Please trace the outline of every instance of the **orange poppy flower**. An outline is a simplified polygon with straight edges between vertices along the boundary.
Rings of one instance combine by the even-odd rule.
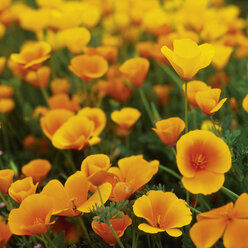
[[[248,226],[248,213],[247,209],[248,199],[248,193],[244,193],[239,196],[234,206],[232,202],[225,205],[216,209],[211,210],[197,215],[197,223],[194,224],[190,230],[190,236],[192,240],[197,247],[213,247],[216,242],[223,236],[223,240],[224,246],[228,248],[239,247],[244,247],[244,248],[248,246],[248,238],[247,234]]]
[[[42,64],[44,62],[50,57],[51,46],[48,43],[40,41],[41,42],[35,42],[26,44],[21,50],[22,51],[18,54],[15,53],[11,55],[11,60],[15,61],[16,63],[20,65],[25,69],[33,70],[37,70]]]
[[[223,184],[225,179],[224,175],[231,167],[231,154],[229,149],[226,143],[222,139],[218,137],[210,131],[202,130],[194,130],[182,136],[177,143],[176,147],[177,153],[176,157],[177,161],[177,165],[179,170],[183,176],[182,181],[185,188],[189,191],[194,194],[198,194],[200,193],[205,195],[210,194],[216,192],[221,188]]]
[[[37,70],[37,74],[33,71],[29,71],[25,76],[25,80],[31,84],[35,87],[39,89],[40,87],[40,83],[45,89],[48,85],[49,80],[50,76],[51,70],[48,66],[42,66]],[[38,73],[39,79],[37,76]],[[39,84],[39,80],[40,82]]]
[[[54,79],[51,83],[50,88],[51,86],[51,90],[54,95],[62,93],[67,94],[68,94],[71,88],[71,86],[69,82],[68,83],[67,79],[61,78],[58,78]]]
[[[50,225],[55,222],[50,222],[51,215],[54,208],[52,198],[49,197],[43,194],[33,194],[24,199],[18,209],[12,209],[9,215],[8,221],[11,232],[16,235],[34,235],[39,234],[46,233]]]
[[[148,60],[144,58],[140,57],[136,57],[138,58],[133,58],[126,61],[119,67],[121,68],[119,68],[123,75],[123,76],[127,78],[133,86],[137,87],[141,87],[143,84],[147,74],[150,64]]]
[[[90,33],[87,28],[81,27],[74,27],[72,28],[63,30],[61,33],[62,41],[70,52],[77,54],[80,53],[84,50],[84,46],[86,46],[90,40],[91,37]]]
[[[180,134],[184,129],[185,128],[185,124],[183,120],[177,117],[173,117],[167,119],[161,120],[155,123],[156,128],[152,128],[152,130],[156,132],[160,139],[163,143],[169,146],[174,146]]]
[[[12,96],[14,92],[13,88],[11,86],[3,85],[4,84],[0,85],[0,99],[4,98],[8,98],[12,97]]]
[[[11,5],[11,0],[2,0],[0,4],[0,13],[6,9]]]
[[[108,68],[108,64],[106,60],[103,57],[96,55],[91,56],[87,55],[80,55],[71,59],[69,67],[70,70],[79,77],[88,82],[101,77],[107,72]]]
[[[112,183],[113,189],[110,199],[114,201],[119,201],[126,200],[134,193],[143,186],[150,181],[152,177],[156,174],[158,170],[159,162],[156,160],[149,162],[143,159],[143,155],[138,155],[136,156],[132,156],[121,159],[118,162],[118,167],[120,168],[115,167],[111,167],[108,171],[109,177],[105,179],[111,183]]]
[[[102,109],[98,108],[94,108],[86,107],[82,109],[78,112],[78,115],[80,115],[84,116],[89,119],[89,120],[94,122],[94,128],[93,135],[95,136],[99,136],[101,132],[102,132],[106,125],[106,116]]]
[[[242,102],[242,106],[245,111],[248,112],[248,95],[247,93]]]
[[[5,246],[8,242],[12,235],[12,234],[9,227],[8,223],[7,223],[3,220],[1,216],[0,217],[0,248],[6,247]]]
[[[88,194],[90,183],[87,179],[83,174],[83,173],[78,171],[69,177],[66,182],[64,186],[57,180],[51,180],[43,189],[41,193],[46,195],[52,198],[54,203],[54,207],[53,214],[63,216],[72,217],[77,216],[81,214],[81,212],[89,213],[92,208],[96,205],[99,207],[101,206],[100,198],[98,192],[95,192],[92,196],[88,198]],[[112,188],[110,183],[105,183],[99,187],[101,194],[104,204],[108,199],[110,195]]]
[[[54,134],[61,126],[64,123],[71,117],[74,116],[74,113],[66,109],[53,109],[55,110],[51,110],[42,117],[41,116],[40,123],[42,130],[47,137],[48,137],[51,141]]]
[[[170,89],[168,85],[155,85],[154,87],[153,85],[153,90],[154,90],[157,96],[158,104],[163,106],[169,103],[170,101],[170,93],[169,89]]]
[[[134,204],[133,207],[134,214],[138,217],[144,218],[148,223],[143,223],[138,226],[139,229],[147,233],[151,233],[153,234],[166,231],[170,236],[177,237],[182,235],[182,231],[177,228],[187,225],[191,222],[192,218],[191,211],[186,205],[187,203],[183,200],[178,198],[174,193],[170,192],[157,191],[151,190],[147,194],[137,199]]]
[[[106,243],[112,246],[116,245],[117,243],[117,241],[115,237],[112,232],[107,223],[100,223],[94,220],[93,220],[91,224],[93,231],[96,233],[101,237],[102,237],[105,242]],[[122,216],[121,218],[117,218],[113,217],[114,218],[110,219],[110,223],[115,231],[118,237],[121,238],[124,234],[124,233],[128,226],[129,226],[132,224],[132,220],[127,214],[126,216],[123,212],[119,212],[123,215]]]
[[[8,98],[4,99],[0,99],[0,113],[7,114],[11,112],[14,108],[15,107],[15,103],[12,99]]]
[[[64,123],[58,129],[54,134],[52,138],[52,143],[56,148],[61,149],[71,149],[82,150],[87,147],[91,137],[93,136],[94,126],[94,122],[89,120],[85,117],[81,115],[77,115],[70,118]]]
[[[50,107],[53,109],[67,109],[71,111],[75,111],[80,109],[80,108],[79,104],[74,101],[73,101],[69,98],[68,94],[62,93],[51,96],[51,97],[48,99]]]
[[[8,190],[12,182],[13,182],[14,172],[12,169],[2,169],[4,170],[0,170],[0,192],[4,194],[7,194],[8,192]]]
[[[221,90],[219,89],[207,89],[209,90],[205,90],[197,92],[195,96],[195,99],[198,105],[202,112],[206,115],[211,116],[220,109],[227,99],[228,98],[223,98],[220,102],[219,99],[221,92]]]
[[[107,174],[107,171],[111,165],[110,160],[108,156],[104,154],[96,154],[88,156],[83,160],[83,161],[81,165],[81,171],[93,185],[97,186],[101,185]]]
[[[164,55],[169,61],[179,76],[184,80],[191,80],[194,75],[201,69],[207,67],[211,62],[214,55],[214,47],[211,45],[206,43],[199,46],[198,47],[197,43],[190,39],[183,39],[179,40],[174,40],[173,43],[174,51],[170,50],[167,46],[162,46],[161,51]]]
[[[118,49],[116,47],[112,46],[107,46],[89,47],[89,46],[84,49],[85,54],[90,55],[97,55],[101,56],[106,60],[113,63],[116,61],[118,53]]]
[[[132,127],[137,121],[140,117],[141,115],[140,111],[134,108],[128,107],[124,107],[126,108],[123,108],[119,111],[116,110],[111,113],[111,119],[123,129],[128,129]]]
[[[22,167],[22,173],[27,177],[31,177],[33,178],[33,182],[36,183],[42,184],[52,167],[51,163],[48,160],[44,159],[34,159]]]
[[[10,187],[8,191],[10,197],[19,203],[20,203],[27,197],[32,194],[35,194],[38,184],[37,182],[36,185],[34,185],[32,177],[28,177],[20,180],[18,180],[16,181],[10,185]]]
[[[187,82],[187,99],[190,104],[194,107],[197,107],[198,105],[196,101],[195,96],[197,92],[205,90],[210,89],[210,88],[207,84],[203,82],[198,80],[194,80],[194,81]],[[185,85],[184,83],[182,87],[185,92]]]

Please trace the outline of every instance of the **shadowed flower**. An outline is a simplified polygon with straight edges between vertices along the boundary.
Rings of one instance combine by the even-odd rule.
[[[91,224],[93,231],[99,235],[101,237],[102,237],[105,242],[106,243],[112,246],[118,243],[107,223],[99,223],[98,221],[94,220],[93,220]],[[118,237],[121,238],[124,234],[124,233],[128,226],[130,226],[132,223],[132,219],[127,215],[126,215],[122,212],[119,213],[123,216],[121,218],[117,218],[113,217],[114,218],[110,219],[110,223],[115,231]]]
[[[225,178],[224,175],[231,167],[231,154],[229,149],[226,143],[222,139],[218,137],[210,131],[200,130],[194,130],[182,136],[177,143],[176,147],[177,153],[176,157],[177,161],[177,165],[179,170],[183,176],[182,181],[185,188],[190,192],[194,194],[198,194],[200,193],[205,195],[210,194],[216,192],[221,188],[224,183]]]
[[[177,237],[182,235],[182,231],[177,228],[179,228],[189,224],[191,222],[192,218],[190,209],[186,205],[187,203],[183,200],[178,198],[174,193],[170,192],[157,191],[151,190],[146,194],[136,200],[133,207],[134,214],[138,217],[144,218],[148,223],[143,223],[138,226],[139,229],[147,233],[152,233],[152,234],[166,231],[170,236]]]
[[[1,84],[0,87],[0,99],[5,98],[11,98],[14,92],[13,87],[7,85]]]
[[[104,179],[107,174],[107,171],[111,165],[110,162],[110,160],[108,156],[104,154],[96,154],[88,156],[87,156],[83,161],[81,165],[81,170],[85,177],[87,177],[88,181],[92,183],[93,185],[98,186],[102,184]]]
[[[72,217],[77,216],[81,214],[81,212],[89,213],[92,208],[96,205],[99,207],[101,206],[100,198],[98,192],[95,192],[92,196],[88,198],[88,194],[90,183],[87,179],[83,174],[83,173],[78,171],[69,177],[66,182],[64,186],[57,180],[51,180],[43,189],[41,193],[51,197],[54,203],[54,207],[53,214],[58,215]],[[110,183],[105,183],[99,187],[102,198],[104,204],[109,198],[112,188]]]
[[[87,82],[89,82],[93,80],[101,77],[107,72],[108,68],[108,64],[106,60],[103,57],[96,55],[91,56],[87,55],[80,55],[71,59],[69,67],[70,70],[79,77]]]
[[[157,96],[158,104],[162,105],[163,106],[169,103],[170,101],[170,89],[168,85],[155,85],[154,87],[153,85],[153,90],[154,90]]]
[[[94,128],[93,135],[95,136],[99,136],[101,132],[102,132],[106,125],[106,116],[102,109],[98,108],[94,108],[86,107],[82,109],[78,112],[78,115],[80,115],[84,116],[89,119],[89,120],[94,122]]]
[[[51,169],[52,168],[51,164],[48,160],[44,159],[34,159],[22,167],[22,173],[27,177],[31,177],[33,178],[33,182],[36,183],[42,184],[42,183],[45,179],[47,175]]]
[[[14,108],[15,107],[15,103],[12,99],[8,98],[3,98],[5,99],[0,99],[0,113],[7,114],[11,112]]]
[[[32,177],[28,177],[20,180],[18,180],[16,181],[10,185],[10,187],[8,191],[10,197],[19,203],[20,203],[27,197],[32,194],[35,194],[38,184],[37,182],[36,185],[34,185]]]
[[[133,86],[137,87],[141,87],[143,84],[147,74],[150,64],[148,60],[144,58],[140,57],[136,57],[138,58],[133,58],[126,61],[119,67],[121,68],[119,68],[122,73],[124,77],[126,77]]]
[[[112,193],[110,199],[117,202],[118,201],[126,200],[134,193],[151,180],[152,176],[156,174],[158,170],[159,162],[156,160],[149,162],[143,159],[143,155],[138,155],[136,156],[132,156],[121,159],[118,162],[118,167],[111,167],[108,171],[108,178],[105,179],[111,183],[113,187]]]
[[[69,82],[68,83],[67,79],[61,78],[57,78],[53,80],[50,85],[51,89],[51,90],[54,95],[62,93],[68,94],[71,88],[71,86]]]
[[[93,135],[94,127],[94,122],[87,119],[86,117],[77,115],[70,118],[64,123],[60,126],[60,127],[54,134],[52,138],[52,142],[55,147],[59,149],[71,149],[82,150],[87,147],[88,144],[90,139]]]
[[[9,227],[8,223],[7,223],[3,220],[1,216],[0,217],[0,248],[6,247],[5,246],[8,242],[9,240],[12,235],[12,234]]]
[[[194,81],[187,82],[187,99],[190,104],[194,107],[197,107],[198,105],[196,101],[195,96],[197,92],[205,90],[210,89],[210,88],[207,84],[203,82],[198,80],[194,80]],[[185,85],[184,83],[182,87],[185,92]]]
[[[226,248],[241,247],[245,248],[248,244],[248,238],[247,234],[248,226],[248,211],[247,207],[248,201],[248,193],[244,193],[239,196],[234,206],[232,202],[225,205],[221,207],[208,211],[197,215],[197,223],[194,224],[190,230],[190,236],[195,245],[200,248],[204,248],[213,247],[216,242],[223,236],[223,243]]]
[[[20,235],[34,235],[39,234],[46,233],[49,227],[54,222],[50,222],[51,215],[54,208],[52,198],[49,197],[43,194],[33,194],[24,199],[18,209],[12,209],[9,215],[8,221],[10,229],[13,234]]]
[[[14,172],[12,169],[2,169],[4,170],[0,170],[0,192],[4,194],[7,194],[8,192],[8,190],[12,182],[13,182]]]
[[[64,123],[71,117],[75,114],[74,113],[68,110],[64,109],[55,109],[50,111],[42,117],[41,116],[40,123],[42,130],[47,137],[48,137],[51,141],[54,134],[61,126]]]
[[[111,113],[111,119],[118,125],[123,129],[128,129],[132,127],[137,121],[140,117],[141,115],[140,111],[135,108],[128,107],[124,107],[126,108],[123,108],[119,111],[116,110]]]
[[[185,124],[183,120],[177,117],[173,117],[167,119],[161,120],[155,123],[156,128],[152,128],[152,129],[159,137],[161,141],[165,144],[169,146],[174,146],[180,134],[184,129],[185,128]]]
[[[49,43],[43,42],[36,42],[32,43],[28,43],[22,48],[20,53],[18,54],[15,53],[11,55],[11,59],[23,67],[24,69],[37,70],[42,64],[44,62],[50,57],[51,45],[50,47]]]
[[[195,99],[198,105],[202,112],[206,115],[211,116],[220,109],[227,99],[228,98],[223,98],[220,102],[219,99],[221,92],[221,90],[219,89],[207,89],[209,90],[205,90],[197,92],[195,96]]]
[[[173,43],[174,51],[170,50],[167,46],[162,46],[161,51],[167,59],[168,59],[172,66],[180,77],[185,80],[191,80],[194,75],[201,69],[207,67],[211,62],[214,55],[214,47],[211,45],[206,43],[199,46],[198,47],[197,43],[190,39],[183,39],[179,40],[174,40]]]

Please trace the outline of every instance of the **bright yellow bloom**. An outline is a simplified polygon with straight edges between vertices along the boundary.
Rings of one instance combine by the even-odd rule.
[[[7,194],[8,192],[8,190],[12,182],[13,182],[14,172],[12,169],[2,169],[4,170],[0,170],[0,192],[4,194]]]
[[[182,136],[177,143],[176,147],[177,153],[176,157],[177,163],[178,168],[182,175],[183,175],[182,182],[185,188],[190,192],[194,194],[202,194],[207,195],[216,192],[221,188],[224,183],[225,178],[223,174],[230,170],[232,162],[231,157],[231,153],[226,143],[222,139],[218,137],[210,131],[200,130],[194,130]]]
[[[226,65],[228,62],[230,57],[233,50],[233,48],[231,47],[226,46],[219,44],[215,44],[214,46],[215,50],[215,54],[212,61],[213,66],[218,70],[222,70]]]
[[[244,98],[242,102],[243,109],[247,112],[248,112],[248,93]]]
[[[15,102],[11,99],[9,98],[5,98],[7,99],[0,99],[0,113],[9,113],[13,110],[15,106]]]
[[[167,46],[162,46],[161,51],[169,61],[177,73],[182,79],[187,80],[191,80],[194,75],[201,69],[207,67],[211,62],[214,55],[214,49],[212,45],[206,43],[199,46],[193,40],[187,39],[183,39],[179,40],[174,40],[173,43],[174,51],[170,50]]]
[[[144,232],[153,234],[166,231],[170,236],[177,237],[182,235],[182,231],[177,228],[187,225],[191,222],[192,218],[190,209],[186,205],[187,203],[183,200],[178,198],[174,193],[170,192],[157,191],[151,190],[146,194],[136,200],[133,206],[133,210],[135,215],[139,217],[144,218],[148,223],[139,224],[138,228]]]

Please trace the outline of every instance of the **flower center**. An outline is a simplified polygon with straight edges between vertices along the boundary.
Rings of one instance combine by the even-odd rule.
[[[195,168],[200,169],[201,169],[205,168],[207,164],[207,160],[205,156],[202,154],[197,154],[193,156],[192,159],[192,164]]]

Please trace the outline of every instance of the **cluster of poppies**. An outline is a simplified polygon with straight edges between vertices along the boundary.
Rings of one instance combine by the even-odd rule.
[[[204,0],[197,2],[193,0],[107,0],[68,1],[64,0],[30,0],[30,5],[10,0],[0,0],[0,50],[3,54],[0,60],[0,247],[60,247],[73,244],[79,248],[82,243],[89,247],[140,247],[159,248],[191,245],[199,248],[222,244],[228,248],[248,248],[248,197],[246,181],[248,145],[246,141],[248,133],[245,129],[248,109],[247,66],[248,47],[247,22],[241,17],[239,8],[234,5],[227,5],[221,0]],[[237,136],[245,143],[238,148]],[[20,39],[12,40],[15,33]]]

